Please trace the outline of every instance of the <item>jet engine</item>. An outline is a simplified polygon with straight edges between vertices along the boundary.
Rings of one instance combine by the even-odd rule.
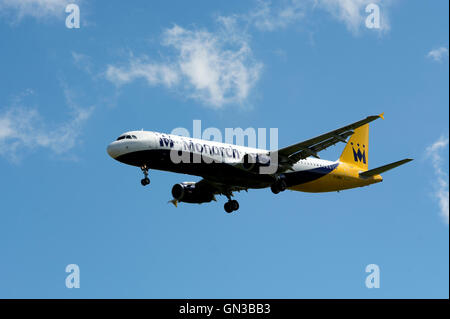
[[[203,189],[199,188],[194,182],[182,182],[184,183],[175,184],[172,188],[172,195],[174,199],[180,202],[195,203],[203,203],[212,201],[214,198],[214,194],[210,191]]]

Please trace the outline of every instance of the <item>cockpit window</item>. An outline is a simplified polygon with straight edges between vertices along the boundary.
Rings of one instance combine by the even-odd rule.
[[[121,135],[123,136],[119,136],[117,139],[117,141],[124,139],[136,139],[138,138],[134,135]]]

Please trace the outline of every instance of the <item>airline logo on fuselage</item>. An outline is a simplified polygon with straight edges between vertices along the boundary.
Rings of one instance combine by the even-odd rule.
[[[159,142],[161,147],[165,147],[164,146],[172,148],[174,147],[174,142],[171,138],[165,137],[161,137],[163,138],[160,138]]]
[[[363,150],[361,153],[360,144],[357,144],[358,149],[356,152],[355,149],[353,146],[353,143],[351,143],[353,152],[354,160],[356,162],[364,162],[362,163],[366,164],[366,156],[365,147],[364,143],[363,146],[362,144]]]
[[[230,146],[226,147],[217,146],[213,145],[210,145],[206,143],[195,143],[191,140],[182,139],[183,151],[190,153],[198,153],[208,155],[212,155],[231,158],[238,159],[240,158],[240,154],[238,150]],[[159,140],[159,146],[164,147],[174,148],[174,140],[166,136],[162,136]]]

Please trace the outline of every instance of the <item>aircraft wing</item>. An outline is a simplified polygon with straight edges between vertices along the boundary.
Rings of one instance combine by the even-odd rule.
[[[321,135],[299,143],[275,151],[278,155],[279,161],[282,166],[284,164],[286,168],[297,162],[310,156],[319,158],[317,153],[339,142],[343,142],[346,143],[346,138],[352,135],[356,129],[379,118],[384,118],[383,113],[379,115],[369,116],[366,118],[330,132]]]
[[[208,179],[203,179],[196,183],[196,187],[202,188],[203,189],[208,190],[218,195],[225,195],[229,194],[230,195],[235,191],[239,192],[243,190],[247,191],[247,188],[238,186],[234,186],[220,183],[214,181],[206,180]]]

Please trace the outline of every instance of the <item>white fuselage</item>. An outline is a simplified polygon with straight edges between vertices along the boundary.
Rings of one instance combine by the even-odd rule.
[[[264,149],[260,149],[194,138],[148,131],[131,131],[123,134],[115,141],[108,145],[107,150],[108,154],[113,158],[119,160],[128,154],[139,153],[145,154],[145,151],[169,151],[174,157],[167,160],[182,161],[182,156],[178,155],[178,151],[191,153],[197,155],[197,158],[207,159],[216,163],[236,164],[242,161],[245,154],[253,154],[266,155],[270,152]],[[327,167],[337,163],[336,161],[330,161],[309,157],[294,164],[290,171],[296,171],[309,170],[321,167]],[[129,165],[141,166],[138,163]]]

